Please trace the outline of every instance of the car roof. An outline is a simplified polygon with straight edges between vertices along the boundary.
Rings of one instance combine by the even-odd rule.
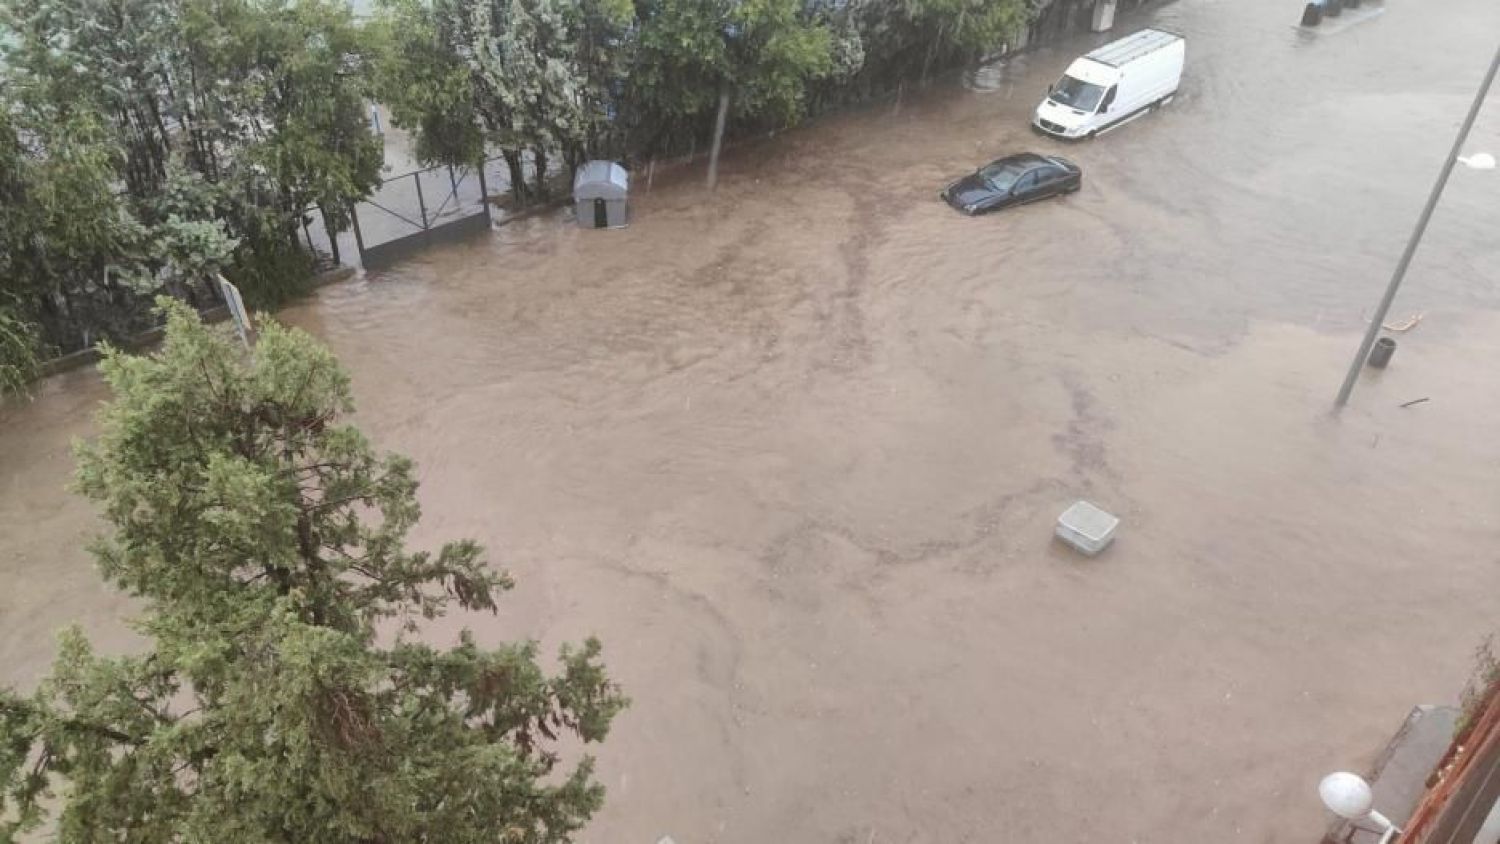
[[[1029,168],[1044,164],[1052,164],[1049,160],[1039,154],[1028,152],[1010,155],[996,160],[990,164],[1016,165],[1025,168]]]

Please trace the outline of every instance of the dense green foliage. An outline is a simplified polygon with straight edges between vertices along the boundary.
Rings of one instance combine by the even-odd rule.
[[[905,77],[925,75],[934,69],[997,49],[1015,36],[1027,21],[1031,3],[990,0],[922,0],[918,2],[863,2],[854,8],[856,27],[862,38],[870,81],[888,83]]]
[[[251,302],[273,303],[295,292],[311,271],[311,260],[296,238],[304,208],[319,205],[334,229],[347,227],[349,201],[365,195],[378,180],[383,151],[364,121],[367,86],[363,35],[340,0],[8,0],[0,9],[0,249],[0,301],[9,302],[13,319],[36,328],[30,344],[64,352],[146,327],[154,294],[164,291],[202,305],[214,299],[206,281],[219,270],[238,282]]]
[[[31,696],[0,690],[0,842],[43,824],[49,807],[62,842],[99,841],[336,844],[566,842],[600,805],[603,794],[586,757],[570,767],[559,761],[558,741],[600,741],[625,701],[599,665],[597,640],[561,650],[557,673],[546,672],[531,641],[484,648],[469,635],[446,650],[421,641],[417,628],[449,606],[492,611],[510,581],[487,566],[473,541],[449,542],[436,553],[409,551],[403,539],[419,518],[413,465],[404,457],[377,454],[359,431],[339,421],[351,408],[348,379],[328,351],[302,332],[265,324],[252,359],[226,333],[210,330],[186,305],[162,299],[169,315],[165,344],[150,358],[110,352],[101,368],[115,395],[99,415],[99,439],[80,448],[79,490],[100,504],[113,532],[93,547],[102,575],[143,603],[136,627],[151,643],[143,653],[116,658],[95,653],[77,629],[66,633],[53,673]]]
[[[512,185],[520,202],[532,191],[520,167],[524,155],[539,166],[534,189],[543,190],[548,155],[560,153],[571,166],[588,157],[638,157],[686,151],[707,140],[721,98],[727,98],[731,125],[746,131],[792,124],[805,113],[812,93],[824,104],[847,102],[893,87],[899,81],[984,54],[1014,38],[1031,16],[1031,0],[863,0],[827,3],[790,0],[385,0],[375,32],[378,51],[377,91],[398,124],[415,131],[419,155],[429,163],[467,164],[485,147],[499,149],[511,163]]]
[[[0,386],[25,376],[36,353],[64,352],[145,328],[153,296],[163,291],[202,307],[217,297],[207,279],[219,271],[238,283],[252,304],[271,305],[299,292],[312,263],[297,234],[305,209],[317,205],[334,231],[347,228],[350,205],[379,184],[383,150],[367,124],[367,102],[378,99],[413,136],[418,159],[468,167],[492,150],[505,157],[517,203],[548,193],[548,175],[593,157],[641,159],[705,148],[722,104],[731,135],[793,124],[809,111],[863,98],[995,49],[1013,38],[1042,4],[1034,0],[383,0],[375,20],[357,25],[343,0],[7,0],[0,13]]]
[[[33,338],[35,333],[33,327],[25,323],[16,314],[17,307],[12,303],[0,304],[0,394],[8,392],[22,392],[36,371],[38,360]]]

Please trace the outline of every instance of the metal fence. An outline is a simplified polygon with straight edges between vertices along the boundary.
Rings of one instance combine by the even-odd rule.
[[[511,190],[511,172],[504,155],[492,154],[476,167],[450,167],[442,165],[417,169],[384,178],[370,196],[355,203],[351,209],[352,228],[330,236],[323,211],[314,205],[304,212],[301,227],[307,248],[322,261],[374,270],[386,268],[428,246],[455,240],[486,229],[495,223],[493,200]],[[520,157],[521,174],[529,183],[535,179],[535,162],[528,152]]]
[[[386,178],[370,197],[355,204],[352,210],[353,232],[361,264],[368,270],[380,269],[431,245],[460,238],[489,228],[491,220],[487,183],[483,166],[464,168],[437,166]]]

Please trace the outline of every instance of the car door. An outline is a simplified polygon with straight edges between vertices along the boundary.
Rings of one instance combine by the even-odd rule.
[[[1038,184],[1035,198],[1040,198],[1055,195],[1062,191],[1069,177],[1068,171],[1061,167],[1051,164],[1046,164],[1033,171],[1038,174]]]
[[[1024,204],[1040,197],[1039,188],[1039,171],[1036,167],[1019,176],[1012,189],[1007,205],[1014,204]]]

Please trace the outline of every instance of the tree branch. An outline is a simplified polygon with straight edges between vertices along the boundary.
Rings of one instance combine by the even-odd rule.
[[[96,735],[120,743],[138,747],[146,744],[146,739],[133,736],[104,725],[78,718],[61,718],[58,722],[63,729]],[[37,706],[20,700],[0,701],[0,711],[34,716],[43,714]]]

